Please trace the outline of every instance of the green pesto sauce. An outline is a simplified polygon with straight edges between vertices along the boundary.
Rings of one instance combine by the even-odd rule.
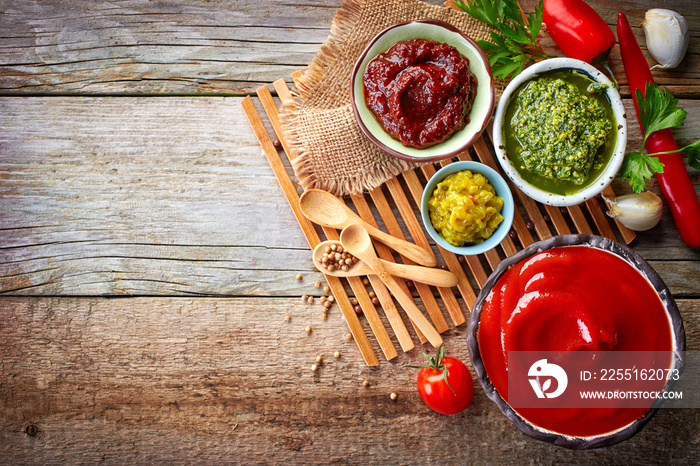
[[[586,76],[570,71],[557,71],[540,75],[524,83],[511,100],[506,112],[504,135],[507,153],[512,163],[523,179],[536,187],[555,194],[565,195],[577,192],[594,182],[612,157],[616,139],[616,122],[611,106],[604,93],[590,93],[586,90],[593,81]]]

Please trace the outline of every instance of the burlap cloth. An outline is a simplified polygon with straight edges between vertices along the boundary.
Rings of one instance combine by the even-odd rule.
[[[372,144],[363,134],[354,118],[350,95],[350,78],[355,62],[370,40],[380,31],[393,24],[405,21],[428,18],[450,23],[475,40],[488,38],[488,27],[464,13],[440,6],[430,5],[417,0],[344,0],[333,20],[330,35],[304,73],[296,82],[297,91],[293,100],[283,103],[282,122],[285,137],[289,144],[292,165],[298,180],[305,189],[320,188],[340,196],[360,193],[377,187],[389,179],[415,166],[385,153]]]

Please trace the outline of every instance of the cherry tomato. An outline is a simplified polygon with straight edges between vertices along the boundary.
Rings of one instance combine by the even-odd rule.
[[[420,396],[427,405],[436,412],[443,414],[456,414],[467,408],[473,399],[473,379],[466,365],[457,359],[445,356],[445,348],[441,346],[438,350],[436,357],[431,358],[424,354],[429,364],[422,367],[417,379],[417,385]]]

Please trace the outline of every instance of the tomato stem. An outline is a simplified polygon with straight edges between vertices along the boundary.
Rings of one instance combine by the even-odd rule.
[[[420,366],[406,365],[402,367],[421,369],[426,368],[430,368],[437,372],[443,371],[444,380],[447,386],[448,386],[455,396],[457,396],[456,392],[450,385],[447,379],[447,375],[448,369],[443,363],[445,356],[445,350],[444,345],[440,345],[438,349],[435,357],[431,357],[425,353],[422,353],[422,355],[428,362],[428,364],[424,366]]]

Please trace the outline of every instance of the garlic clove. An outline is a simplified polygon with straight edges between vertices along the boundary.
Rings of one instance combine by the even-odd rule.
[[[630,194],[617,197],[613,199],[603,196],[609,208],[607,215],[615,219],[628,228],[635,231],[645,231],[651,229],[659,223],[663,212],[663,204],[661,198],[653,192],[645,191],[640,194]]]
[[[652,56],[658,63],[652,69],[659,67],[665,69],[678,67],[687,50],[689,42],[688,26],[684,17],[675,11],[664,9],[651,9],[646,12],[644,20],[641,25],[644,31],[648,50]]]

